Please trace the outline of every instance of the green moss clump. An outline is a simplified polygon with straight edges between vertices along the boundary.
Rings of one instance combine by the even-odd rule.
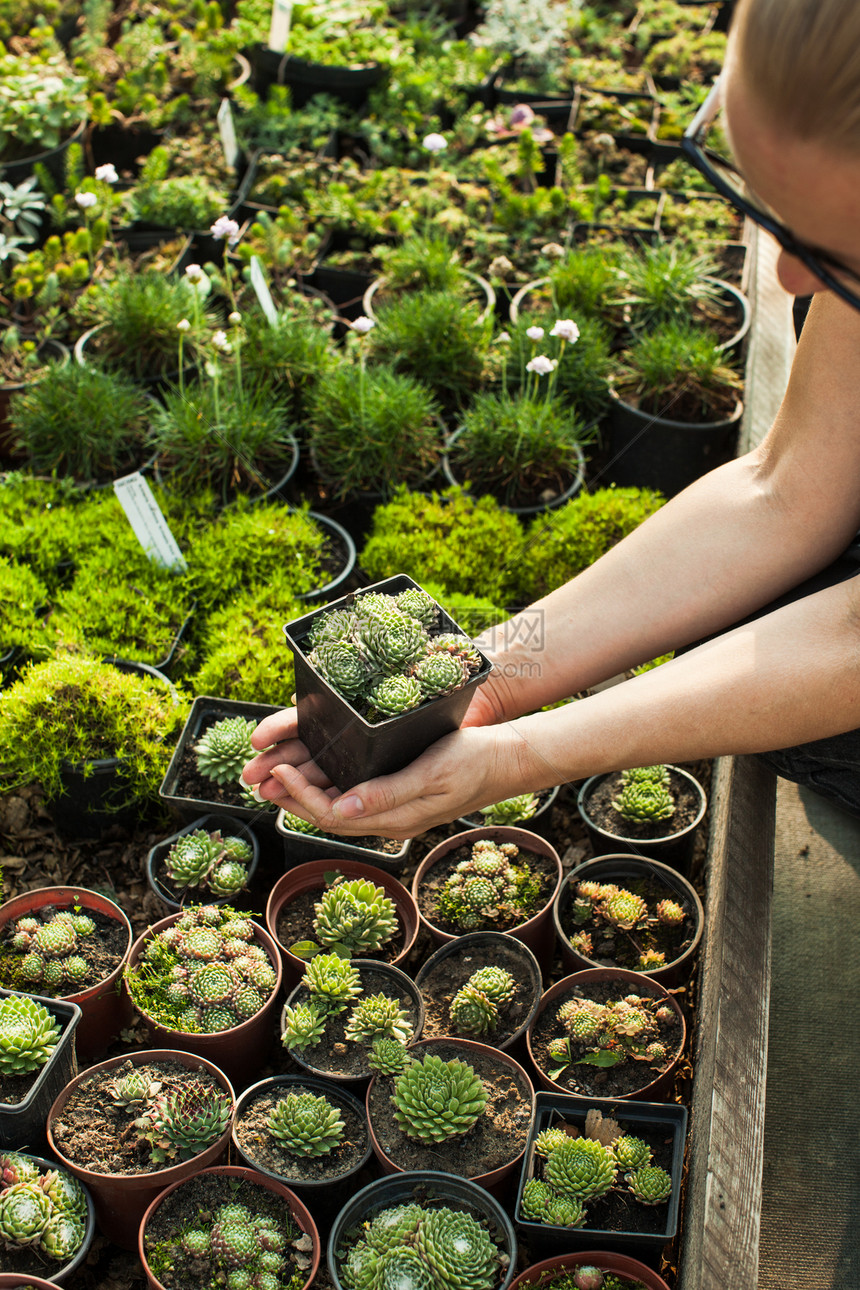
[[[295,682],[292,652],[286,646],[282,629],[284,623],[308,611],[308,605],[297,600],[289,585],[289,574],[283,575],[269,583],[254,586],[209,616],[202,634],[201,648],[202,662],[189,682],[195,693],[260,703],[288,703],[294,690]]]

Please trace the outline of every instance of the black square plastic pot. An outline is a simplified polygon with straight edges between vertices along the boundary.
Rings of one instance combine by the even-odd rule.
[[[60,1037],[51,1056],[36,1076],[26,1097],[20,1103],[0,1103],[0,1148],[16,1150],[41,1149],[47,1145],[46,1126],[48,1112],[55,1099],[77,1072],[77,1064],[74,1037],[75,1030],[81,1020],[82,1012],[79,1005],[63,1000],[32,994],[30,998],[43,1005],[62,1026]],[[0,999],[25,992],[0,989]]]
[[[285,824],[284,813],[281,809],[276,818],[276,830],[283,840],[285,868],[289,869],[306,862],[328,858],[347,858],[368,864],[396,875],[402,873],[412,844],[412,839],[404,840],[397,851],[386,852],[358,845],[343,838],[335,838],[310,834],[291,829]]]
[[[319,767],[342,791],[368,779],[402,769],[440,738],[458,728],[476,687],[488,679],[492,665],[483,655],[480,670],[458,690],[427,702],[409,712],[371,724],[318,674],[308,661],[304,643],[313,624],[322,613],[350,607],[355,597],[351,594],[285,625],[285,639],[294,652],[299,735]],[[399,574],[369,586],[363,591],[395,595],[419,585],[410,576]],[[467,635],[440,606],[440,632]]]
[[[676,1234],[680,1209],[680,1194],[688,1113],[686,1107],[675,1103],[650,1103],[611,1099],[587,1098],[569,1094],[537,1092],[532,1124],[524,1156],[514,1211],[515,1222],[534,1259],[582,1249],[597,1248],[629,1254],[656,1266],[663,1248]],[[564,1121],[584,1131],[586,1114],[594,1107],[604,1116],[614,1118],[623,1125],[624,1132],[647,1139],[671,1137],[671,1164],[664,1165],[672,1177],[673,1189],[666,1206],[653,1207],[655,1216],[660,1215],[659,1230],[650,1233],[601,1228],[588,1221],[580,1228],[558,1226],[520,1218],[520,1208],[524,1185],[536,1174],[534,1140],[540,1132]]]

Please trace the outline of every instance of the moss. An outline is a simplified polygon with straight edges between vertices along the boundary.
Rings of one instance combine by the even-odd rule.
[[[308,605],[299,601],[291,591],[287,577],[283,576],[269,583],[255,586],[209,617],[204,629],[201,644],[202,662],[190,682],[196,693],[266,704],[289,703],[295,684],[292,653],[286,645],[282,629],[284,623],[308,611]]]

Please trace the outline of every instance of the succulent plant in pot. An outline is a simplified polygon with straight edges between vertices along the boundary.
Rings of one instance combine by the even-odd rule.
[[[81,1011],[76,1004],[0,989],[0,1147],[20,1147],[23,1142],[42,1145],[47,1112],[54,1098],[72,1075],[75,1065],[74,1032],[80,1021]]]
[[[4,48],[0,57],[0,74],[5,90],[0,111],[0,161],[8,177],[25,178],[35,161],[47,161],[45,155],[67,142],[87,118],[85,79],[74,74],[61,52],[15,53]]]
[[[0,1241],[3,1247],[3,1278],[0,1283],[19,1287],[53,1285],[40,1279],[38,1273],[43,1272],[61,1283],[83,1263],[93,1239],[95,1227],[92,1201],[86,1189],[57,1162],[17,1151],[0,1152]]]
[[[188,826],[150,851],[147,864],[147,875],[154,892],[174,912],[190,894],[207,897],[216,903],[235,903],[236,897],[247,889],[259,858],[259,845],[254,834],[239,821],[233,821],[228,817],[206,816]]]
[[[684,873],[690,872],[697,833],[707,807],[707,798],[702,786],[690,772],[680,768],[660,764],[591,777],[581,787],[578,798],[578,807],[596,854],[631,850],[671,865]]]

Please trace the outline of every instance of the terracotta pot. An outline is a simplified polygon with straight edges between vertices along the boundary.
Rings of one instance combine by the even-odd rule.
[[[294,955],[277,937],[278,920],[283,909],[294,900],[308,892],[317,891],[321,895],[327,885],[325,875],[336,871],[349,880],[362,879],[372,882],[383,889],[386,895],[394,904],[403,937],[403,947],[390,964],[395,967],[402,968],[412,949],[418,933],[419,917],[413,896],[393,875],[370,865],[335,856],[300,864],[286,873],[275,883],[268,900],[265,915],[267,927],[280,952],[285,989],[292,990],[304,975],[306,962]],[[312,937],[312,928],[308,927],[308,935]]]
[[[457,1037],[442,1037],[434,1039],[424,1039],[409,1045],[409,1053],[419,1058],[432,1054],[440,1056],[447,1061],[456,1058],[470,1064],[481,1058],[492,1063],[511,1077],[520,1089],[523,1099],[528,1102],[528,1112],[531,1117],[534,1095],[532,1082],[525,1069],[508,1054],[485,1045]],[[496,1194],[502,1190],[522,1161],[525,1149],[525,1142],[517,1154],[503,1164],[487,1172],[473,1176],[468,1180]],[[381,1076],[374,1075],[367,1092],[367,1106],[368,1122],[374,1153],[385,1174],[406,1173],[385,1151],[378,1140],[374,1127],[372,1111],[373,1092]],[[430,1143],[426,1147],[428,1160],[438,1159],[438,1148],[445,1145]],[[437,1165],[444,1172],[450,1172]]]
[[[350,964],[360,971],[363,987],[369,978],[371,984],[364,989],[370,994],[382,993],[410,1000],[410,1006],[404,1009],[413,1021],[414,1028],[411,1043],[421,1036],[424,1022],[424,1006],[421,993],[417,986],[404,972],[390,964],[375,960],[353,959]],[[324,1060],[317,1047],[309,1047],[301,1052],[293,1049],[287,1050],[292,1061],[313,1075],[337,1083],[362,1084],[371,1078],[373,1072],[366,1060],[358,1073],[350,1073],[339,1068],[334,1057],[330,1066],[321,1065]],[[308,1002],[310,997],[306,987],[300,982],[290,994],[281,1015],[280,1029],[283,1033],[285,1010],[301,1002]],[[345,1046],[348,1050],[354,1046],[348,1041]],[[364,1051],[369,1059],[370,1050],[367,1046]],[[349,1014],[345,1011],[342,1015],[344,1021]],[[360,1052],[362,1045],[355,1045],[355,1049]]]
[[[678,985],[690,975],[701,940],[704,927],[704,911],[698,894],[688,880],[674,869],[657,861],[629,854],[601,855],[573,869],[562,882],[553,905],[553,915],[556,937],[564,967],[570,973],[600,966],[598,962],[574,948],[564,927],[570,928],[569,908],[576,885],[581,882],[617,883],[623,887],[631,881],[653,880],[661,886],[667,898],[683,905],[694,929],[688,944],[675,958],[661,967],[640,973],[666,986]]]
[[[682,829],[673,831],[668,821],[664,832],[656,831],[653,837],[631,837],[608,830],[594,820],[589,812],[589,800],[598,786],[610,776],[606,773],[590,777],[582,785],[577,798],[577,808],[585,826],[596,857],[621,853],[638,855],[659,861],[687,875],[692,867],[696,833],[704,817],[707,807],[707,799],[703,788],[692,775],[678,767],[667,766],[671,779],[677,783],[681,781],[697,795],[699,804],[694,820]]]
[[[278,979],[268,999],[258,1013],[235,1027],[215,1033],[195,1033],[171,1030],[162,1026],[153,1018],[139,1009],[148,1029],[151,1042],[163,1048],[176,1049],[202,1057],[213,1063],[237,1085],[244,1085],[256,1076],[267,1059],[273,1035],[273,1020],[281,984],[281,962],[277,945],[263,928],[255,923],[254,928],[257,941],[265,950]],[[146,941],[174,923],[182,915],[176,913],[154,924],[133,944],[129,957],[128,969],[136,969]]]
[[[114,1057],[84,1072],[71,1081],[53,1103],[48,1116],[48,1139],[51,1149],[66,1168],[88,1188],[93,1197],[97,1225],[108,1240],[128,1250],[135,1249],[140,1220],[150,1203],[168,1186],[179,1182],[215,1162],[227,1149],[230,1139],[230,1124],[214,1144],[190,1160],[146,1173],[121,1175],[99,1173],[80,1166],[66,1156],[54,1138],[53,1128],[72,1094],[93,1075],[111,1071],[129,1061],[136,1065],[171,1061],[193,1070],[203,1067],[229,1095],[235,1108],[235,1094],[230,1081],[220,1069],[204,1059],[180,1050],[162,1048],[135,1052]]]
[[[505,1209],[482,1188],[471,1181],[444,1172],[427,1170],[402,1172],[394,1176],[377,1179],[348,1200],[333,1223],[327,1245],[328,1270],[334,1290],[345,1290],[339,1274],[344,1253],[351,1247],[352,1242],[344,1242],[345,1235],[359,1229],[383,1210],[415,1202],[430,1208],[447,1207],[472,1213],[490,1233],[497,1245],[507,1257],[507,1265],[492,1290],[508,1290],[513,1280],[517,1259],[517,1240],[515,1230]]]
[[[536,1074],[536,1082],[540,1088],[552,1092],[570,1093],[569,1089],[550,1079],[536,1060],[532,1042],[534,1030],[547,1008],[557,1004],[579,987],[587,993],[589,985],[615,980],[623,986],[621,993],[650,994],[664,1002],[674,1011],[681,1027],[681,1036],[673,1059],[659,1075],[652,1077],[651,1067],[647,1067],[647,1082],[627,1095],[615,1095],[610,1088],[598,1095],[623,1100],[658,1101],[670,1094],[686,1038],[686,1025],[683,1014],[675,998],[657,982],[642,974],[614,968],[592,968],[574,973],[557,982],[544,993],[535,1017],[526,1034],[526,1041],[530,1060]],[[590,1095],[576,1093],[582,1097]]]
[[[440,946],[422,966],[415,977],[415,983],[425,997],[425,1005],[434,992],[433,978],[446,964],[449,968],[458,962],[462,972],[462,984],[466,983],[473,972],[486,965],[510,969],[512,958],[530,977],[527,997],[511,1001],[517,1007],[513,1017],[510,1009],[502,1010],[497,1028],[479,1040],[501,1051],[512,1051],[524,1045],[525,1032],[537,1011],[543,987],[540,969],[536,958],[527,945],[504,933],[479,931],[465,934]],[[438,1037],[424,1033],[425,1038]],[[449,1027],[444,1033],[452,1033]]]
[[[34,911],[55,905],[60,909],[76,905],[85,911],[96,912],[120,924],[126,932],[126,944],[122,959],[107,977],[87,989],[61,996],[67,1001],[76,1004],[81,1010],[82,1016],[75,1034],[75,1049],[81,1064],[90,1064],[99,1060],[131,1020],[132,1006],[123,985],[123,973],[128,957],[133,935],[131,925],[123,910],[112,901],[98,893],[85,888],[58,886],[40,888],[26,892],[6,902],[0,909],[0,934],[7,925]]]
[[[638,1280],[649,1290],[670,1290],[667,1282],[655,1271],[637,1260],[624,1255],[600,1250],[589,1250],[581,1252],[561,1254],[534,1264],[527,1268],[511,1283],[510,1290],[523,1290],[527,1287],[547,1286],[549,1275],[585,1266],[595,1266],[603,1271]]]
[[[5,1273],[0,1273],[0,1290],[55,1290],[59,1283],[46,1281],[41,1278],[28,1275]]]
[[[547,973],[551,965],[554,948],[553,936],[550,931],[553,901],[562,879],[562,866],[557,852],[549,842],[528,830],[505,826],[485,827],[468,830],[450,837],[431,849],[418,869],[412,882],[412,893],[417,905],[420,887],[427,879],[434,866],[460,847],[468,846],[480,839],[488,839],[497,843],[513,842],[523,851],[528,851],[550,860],[556,868],[556,880],[545,904],[534,915],[524,922],[506,930],[507,934],[523,942],[534,952],[543,973]],[[428,921],[419,909],[420,924],[429,932],[435,944],[439,946],[455,939],[457,934],[444,931]]]
[[[299,1198],[282,1183],[256,1171],[237,1166],[219,1166],[197,1171],[198,1176],[205,1176],[229,1178],[255,1183],[282,1198],[295,1222],[310,1239],[312,1243],[311,1263],[304,1283],[296,1290],[310,1290],[319,1267],[321,1252],[320,1237],[312,1216]],[[149,1290],[165,1290],[163,1283],[154,1275],[147,1261],[145,1245],[146,1229],[158,1207],[187,1180],[180,1179],[169,1186],[150,1203],[140,1223],[137,1244],[138,1255],[145,1272]]]

